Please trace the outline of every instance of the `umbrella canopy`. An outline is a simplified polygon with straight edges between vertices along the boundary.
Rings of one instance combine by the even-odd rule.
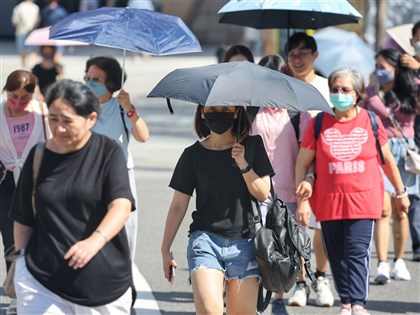
[[[49,39],[49,31],[50,27],[43,27],[45,28],[41,28],[33,30],[26,39],[25,41],[25,45],[46,46],[80,46],[87,45],[89,44],[78,41],[66,40],[61,40]]]
[[[408,23],[410,24],[406,24],[400,25],[387,29],[386,32],[407,54],[414,55],[414,49],[412,45],[411,44],[410,40],[412,33],[413,23]]]
[[[281,108],[300,111],[317,110],[333,113],[325,98],[311,85],[281,73],[256,64],[244,61],[224,63],[206,66],[176,69],[164,77],[149,94],[148,97],[161,97],[169,99],[176,99],[206,106],[230,105],[239,106],[251,106]]]
[[[371,74],[375,67],[375,52],[357,33],[346,31],[332,27],[329,27],[313,34],[317,44],[319,54],[314,63],[314,67],[321,72],[324,76],[328,76],[333,70],[346,66],[357,70],[362,73],[365,79],[365,83],[368,83],[370,74]]]
[[[351,23],[359,23],[362,16],[348,1],[344,0],[299,0],[301,1],[289,0],[276,1],[270,0],[231,0],[217,12],[221,15],[219,22],[238,25],[247,26],[259,29],[286,28],[309,29],[317,29],[329,26]]]
[[[103,7],[99,9],[71,14],[61,21],[50,28],[50,39],[58,39],[73,40],[101,46],[117,48],[130,51],[147,53],[153,55],[166,55],[183,53],[200,52],[201,48],[200,44],[195,36],[179,17],[164,14],[153,11],[140,9]]]

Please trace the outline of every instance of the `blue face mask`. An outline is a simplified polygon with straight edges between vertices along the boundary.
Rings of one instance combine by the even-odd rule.
[[[374,73],[375,73],[377,80],[378,84],[380,84],[380,85],[388,83],[394,80],[394,76],[391,73],[391,72],[385,69],[376,69]]]
[[[103,96],[107,91],[106,85],[93,81],[86,81],[86,86],[88,86],[92,91],[97,98],[99,98]]]
[[[347,110],[353,106],[355,102],[354,101],[353,95],[349,94],[330,94],[330,100],[331,102],[337,110],[342,111],[342,112]]]

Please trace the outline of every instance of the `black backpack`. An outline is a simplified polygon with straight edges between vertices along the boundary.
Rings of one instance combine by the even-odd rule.
[[[271,185],[271,194],[272,202],[268,209],[265,228],[261,224],[261,215],[258,201],[254,199],[252,203],[254,218],[256,225],[256,234],[254,238],[254,248],[257,261],[262,277],[262,285],[267,291],[265,298],[263,298],[262,286],[260,289],[257,310],[262,313],[267,307],[270,302],[272,292],[280,293],[287,292],[293,287],[302,268],[302,262],[301,258],[303,258],[306,272],[313,284],[315,280],[310,264],[311,252],[311,242],[310,238],[303,228],[298,224],[294,216],[283,201],[278,198],[273,189],[273,185]]]
[[[379,139],[378,128],[378,124],[375,113],[369,110],[367,110],[371,123],[373,132],[375,137],[377,151],[378,151],[381,161],[381,162],[384,166],[385,162],[384,158]],[[322,128],[322,123],[324,112],[321,112],[316,115],[315,119],[314,128],[314,132],[315,140],[317,141]]]

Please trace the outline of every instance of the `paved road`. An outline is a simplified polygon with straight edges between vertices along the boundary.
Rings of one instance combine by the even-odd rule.
[[[135,170],[139,199],[139,239],[135,263],[141,273],[139,277],[140,284],[137,288],[139,299],[136,304],[136,313],[149,315],[166,314],[194,314],[193,298],[188,281],[186,256],[187,232],[194,201],[190,205],[190,209],[175,241],[173,252],[179,265],[174,286],[169,285],[163,277],[160,254],[160,246],[166,214],[172,195],[171,189],[167,186],[176,162],[184,147],[195,141],[192,123],[194,107],[186,103],[174,102],[175,115],[170,115],[166,107],[166,101],[157,99],[146,99],[147,94],[163,75],[176,68],[216,63],[213,46],[200,55],[188,55],[173,57],[128,58],[126,64],[128,79],[125,88],[130,94],[139,112],[150,126],[151,140],[144,144],[132,143],[131,148],[135,161]],[[385,286],[372,285],[368,306],[372,314],[420,314],[420,264],[407,259],[407,264],[414,280],[406,282],[394,281]],[[98,49],[90,47],[77,47],[74,55],[67,54],[63,62],[66,77],[78,80],[83,78],[84,64],[89,55],[101,53],[114,54],[121,60],[121,53],[115,50]],[[18,60],[10,43],[0,42],[0,86],[3,86],[8,73],[19,67]],[[331,308],[321,308],[315,307],[312,293],[308,306],[303,308],[288,308],[289,314],[336,314],[339,310],[337,296],[334,290],[335,306]],[[3,294],[0,298],[0,314],[3,314],[8,301]],[[4,278],[4,264],[0,254],[1,268],[0,280]],[[376,254],[373,247],[372,273],[376,264]],[[410,244],[407,244],[407,257],[411,258]],[[265,313],[270,315],[270,307]],[[159,309],[157,310],[155,300]]]

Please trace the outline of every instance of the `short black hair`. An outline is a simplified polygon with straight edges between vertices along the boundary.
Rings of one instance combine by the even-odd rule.
[[[412,35],[414,38],[415,34],[419,31],[417,30],[420,30],[420,21],[419,21],[415,23],[412,29]]]
[[[228,62],[232,57],[237,55],[241,55],[247,58],[248,61],[254,63],[254,58],[253,54],[249,48],[243,45],[233,45],[226,51],[224,59],[224,62]]]
[[[286,63],[283,58],[279,55],[267,55],[260,60],[258,64],[265,67],[269,68],[276,71],[282,72],[283,69],[286,65]]]
[[[288,54],[290,50],[294,49],[298,47],[302,44],[303,44],[304,48],[309,49],[313,52],[311,53],[317,52],[317,45],[315,39],[311,36],[310,36],[303,32],[298,32],[289,37],[289,38],[286,44],[285,49],[286,54]]]
[[[96,66],[106,73],[106,86],[109,91],[113,93],[121,89],[122,85],[121,81],[122,75],[122,69],[119,64],[117,60],[111,57],[103,56],[97,56],[99,57],[94,57],[88,60],[86,63],[85,73],[87,73],[91,65],[95,65]],[[126,81],[127,77],[124,72],[124,82]]]
[[[69,105],[76,111],[77,115],[87,118],[93,112],[99,113],[99,102],[96,97],[93,93],[90,88],[80,82],[75,81],[66,79],[55,82],[50,88],[47,93],[46,98],[46,102],[48,109],[56,99],[61,99],[66,100]]]

